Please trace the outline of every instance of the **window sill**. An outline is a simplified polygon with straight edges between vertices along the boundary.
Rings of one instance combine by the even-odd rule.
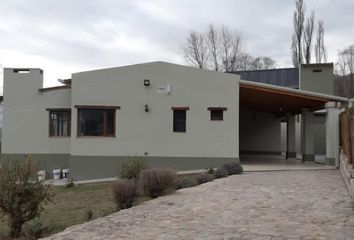
[[[89,139],[104,138],[116,138],[116,136],[112,136],[114,135],[110,136],[77,136],[78,139]]]

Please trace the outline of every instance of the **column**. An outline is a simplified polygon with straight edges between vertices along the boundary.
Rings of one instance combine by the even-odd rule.
[[[301,125],[301,144],[302,160],[305,161],[315,161],[314,146],[313,123],[313,112],[312,112],[307,108],[303,108],[302,110]]]
[[[287,147],[286,158],[296,158],[296,141],[295,130],[296,116],[292,115],[288,115],[287,118]]]
[[[326,112],[326,153],[325,164],[330,165],[334,165],[339,168],[339,109],[338,106],[340,105],[335,102],[329,102],[325,104]]]

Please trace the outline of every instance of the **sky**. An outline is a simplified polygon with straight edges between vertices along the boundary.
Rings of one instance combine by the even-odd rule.
[[[57,79],[71,77],[71,73],[93,69],[119,66],[152,61],[164,61],[186,65],[181,49],[181,45],[191,30],[204,31],[211,22],[217,25],[223,24],[233,30],[241,32],[245,49],[253,56],[268,56],[276,60],[278,67],[288,67],[292,66],[290,47],[293,30],[292,18],[295,6],[295,0],[184,0],[102,0],[98,1],[78,0],[0,0],[0,67],[9,67],[40,68],[44,70],[45,87],[58,85]],[[316,22],[323,18],[325,25],[325,42],[330,62],[335,61],[338,49],[354,44],[354,0],[305,0],[308,16],[311,10],[316,12]]]

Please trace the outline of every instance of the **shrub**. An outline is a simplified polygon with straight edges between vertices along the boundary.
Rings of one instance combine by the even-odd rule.
[[[124,209],[132,207],[134,202],[135,202],[137,195],[137,190],[136,183],[134,180],[130,179],[119,179],[121,180],[117,180],[112,183],[112,187],[114,198],[116,204],[116,208],[117,210]]]
[[[215,176],[211,174],[205,173],[207,174],[202,174],[198,176],[197,175],[196,181],[197,179],[198,184],[202,184],[208,182],[209,182],[215,179]]]
[[[207,173],[210,174],[214,174],[215,172],[214,168],[210,167],[211,168],[207,169]]]
[[[94,214],[92,210],[90,209],[85,212],[85,217],[86,221],[90,221],[94,218]]]
[[[147,169],[147,165],[145,160],[137,158],[133,160],[130,158],[128,158],[129,161],[125,163],[123,163],[121,168],[120,177],[124,179],[138,179],[139,176],[142,170]]]
[[[65,188],[71,188],[75,187],[75,182],[73,178],[70,178],[66,184],[65,183]]]
[[[189,176],[180,176],[182,177],[178,177],[175,182],[175,187],[176,189],[180,189],[192,187],[198,185],[198,184],[197,180],[193,177]]]
[[[171,169],[158,169],[154,168],[156,169],[146,169],[141,172],[140,181],[139,181],[141,185],[142,189],[146,195],[152,198],[155,198],[161,196],[165,194],[169,191],[174,191],[175,189],[175,183],[177,176],[176,171],[175,171]]]
[[[39,166],[29,157],[21,161],[15,160],[7,160],[2,163],[2,168],[0,172],[0,209],[3,214],[7,215],[9,219],[10,235],[11,238],[17,238],[21,235],[23,224],[31,220],[40,215],[43,210],[43,203],[50,201],[53,196],[50,191],[50,186],[44,184],[44,182],[38,179],[38,174]]]
[[[48,230],[48,227],[46,227],[38,220],[40,219],[35,218],[33,221],[29,222],[29,223],[26,227],[26,229],[27,237],[32,239],[37,239],[43,237],[44,233],[44,232]]]
[[[231,163],[227,163],[222,166],[222,168],[223,168],[228,172],[228,176],[229,175],[241,174],[243,172],[243,168],[240,163],[232,162]]]
[[[226,169],[222,168],[218,168],[215,172],[214,174],[215,178],[220,178],[227,177],[228,175],[228,173]]]

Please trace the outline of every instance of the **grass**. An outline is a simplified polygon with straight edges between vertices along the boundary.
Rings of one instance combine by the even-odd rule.
[[[48,230],[45,235],[50,235],[54,233],[59,232],[70,226],[86,222],[87,220],[87,211],[91,210],[93,213],[93,218],[103,217],[112,213],[115,212],[115,204],[114,204],[110,182],[105,183],[85,184],[71,188],[59,187],[53,187],[53,191],[55,194],[53,201],[45,205],[45,210],[41,215],[39,219],[42,224],[48,227]],[[8,234],[7,220],[4,216],[0,215],[0,239]]]
[[[71,188],[67,188],[63,186],[56,186],[52,188],[55,195],[52,202],[48,203],[44,206],[45,210],[40,216],[39,220],[44,226],[48,228],[44,236],[48,236],[55,233],[63,231],[65,228],[82,223],[87,222],[87,215],[88,211],[93,211],[93,219],[108,215],[116,211],[116,207],[113,199],[113,195],[111,187],[111,181],[102,183],[82,184]],[[7,234],[9,230],[6,217],[0,214],[0,239],[4,238]],[[137,201],[134,205],[138,205],[142,202],[149,199],[146,197],[139,197]],[[185,174],[184,177],[196,177],[200,175],[200,173],[195,173],[191,174]],[[182,175],[177,176],[182,178]]]

